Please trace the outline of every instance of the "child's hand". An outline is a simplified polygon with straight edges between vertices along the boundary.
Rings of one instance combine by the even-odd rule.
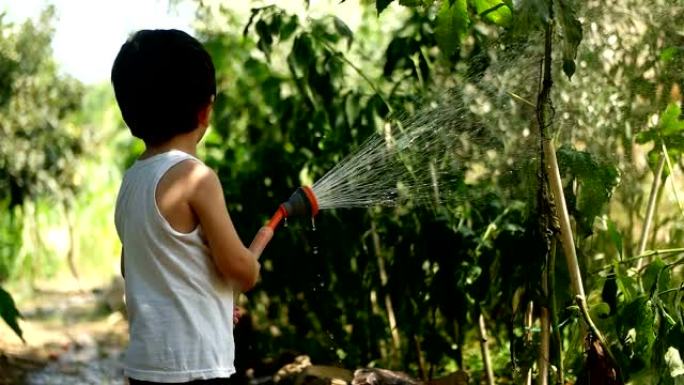
[[[241,308],[237,306],[234,306],[233,313],[233,321],[234,325],[238,325],[237,324],[244,313],[244,309]]]

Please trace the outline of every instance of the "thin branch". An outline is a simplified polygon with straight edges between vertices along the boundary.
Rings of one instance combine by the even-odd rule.
[[[534,308],[533,301],[530,301],[527,306],[524,319],[525,333],[525,339],[527,344],[531,344],[532,340],[532,332],[531,332],[533,321],[533,312]],[[533,369],[531,365],[526,374],[526,379],[524,385],[532,385],[532,381]]]
[[[389,112],[392,113],[393,109],[387,101],[385,96],[372,80],[357,66],[342,53],[337,50],[328,43],[323,41],[318,41],[336,56],[340,58],[356,72],[362,79],[368,83],[371,88],[380,98],[387,107]]]
[[[671,249],[664,249],[650,250],[643,253],[637,256],[626,258],[620,261],[614,262],[620,265],[629,263],[635,260],[656,256],[667,258],[675,256],[680,253],[684,253],[684,248],[673,248]],[[593,271],[592,270],[592,274],[598,273],[605,270],[608,270],[614,267],[614,264],[602,266],[602,267]]]
[[[589,314],[588,307],[585,297],[577,295],[575,298],[575,301],[579,308],[583,319],[589,327],[591,331],[594,335],[599,340],[601,344],[606,350],[613,363],[617,363],[618,362],[609,347],[609,345],[600,331],[596,326],[591,318]]]
[[[489,349],[488,344],[488,336],[485,321],[482,312],[479,317],[479,328],[478,328],[480,339],[480,344],[483,361],[488,385],[494,385],[495,383],[493,371]]]
[[[669,177],[674,195],[680,211],[680,212],[684,218],[684,205],[681,200],[679,196],[678,191],[675,174],[674,173],[675,171],[671,163],[667,148],[664,142],[662,142],[662,146],[663,156],[665,158],[666,164],[668,168],[669,173]]]
[[[684,286],[679,286],[681,287],[668,289],[657,293],[658,296],[674,292],[684,291]]]
[[[655,171],[648,202],[648,204],[644,224],[637,251],[637,255],[643,254],[646,248],[646,245],[655,210],[657,193],[661,181],[661,177],[665,163],[665,156],[662,156]],[[638,259],[637,265],[637,269],[641,268],[643,264],[643,259]]]

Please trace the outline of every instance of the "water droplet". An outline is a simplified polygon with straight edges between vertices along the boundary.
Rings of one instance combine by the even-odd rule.
[[[288,220],[286,216],[284,219],[283,225],[284,227],[288,227]]]
[[[312,231],[316,231],[315,219],[316,218],[312,217],[311,218]]]
[[[313,254],[316,255],[319,253],[319,249],[318,246],[314,246],[312,252],[313,250]]]

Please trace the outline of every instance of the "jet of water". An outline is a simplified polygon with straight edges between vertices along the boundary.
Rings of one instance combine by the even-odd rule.
[[[440,203],[446,198],[445,191],[449,191],[463,176],[457,160],[461,156],[460,152],[465,148],[473,137],[472,133],[464,129],[463,122],[467,113],[464,107],[458,108],[434,102],[411,118],[395,124],[386,124],[383,133],[372,135],[354,152],[345,158],[313,185],[312,188],[317,198],[320,209],[359,207],[375,205],[394,205],[408,201],[418,204]]]

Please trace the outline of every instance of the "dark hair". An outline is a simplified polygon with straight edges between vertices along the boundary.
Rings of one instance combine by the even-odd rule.
[[[177,30],[140,30],[131,36],[122,46],[113,64],[111,78],[115,93],[123,118],[133,135],[145,141],[147,145],[161,143],[179,134],[193,131],[198,125],[198,115],[202,108],[206,107],[216,93],[215,69],[210,56],[199,41],[184,32]]]

